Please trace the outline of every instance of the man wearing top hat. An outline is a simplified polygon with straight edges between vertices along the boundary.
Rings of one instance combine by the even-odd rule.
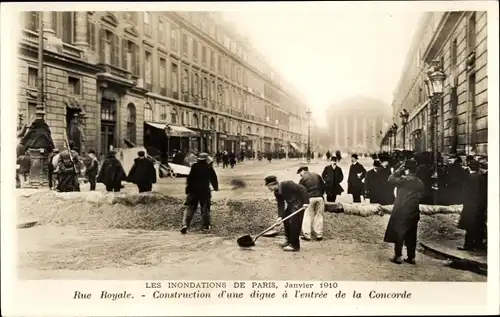
[[[378,174],[378,171],[382,166],[379,160],[375,159],[373,163],[373,168],[367,172],[365,182],[365,198],[369,199],[371,203],[380,203],[381,199],[382,186],[380,179],[380,174]]]
[[[331,164],[325,167],[322,173],[322,177],[325,183],[326,201],[331,202],[335,202],[337,195],[341,195],[344,190],[341,185],[344,176],[341,168],[337,164],[338,158],[335,156],[331,156]]]
[[[270,191],[274,193],[277,202],[279,219],[286,217],[304,206],[306,209],[309,202],[309,196],[305,187],[292,181],[286,181],[278,182],[277,176],[267,176],[265,179],[265,185]],[[301,211],[284,222],[284,228],[287,241],[282,246],[284,251],[289,252],[295,252],[300,250],[300,234],[304,215],[304,211]]]
[[[388,179],[389,183],[395,186],[397,190],[396,198],[387,227],[384,238],[384,242],[394,243],[394,256],[391,261],[397,264],[402,264],[402,252],[403,244],[406,244],[407,254],[406,263],[415,264],[415,258],[416,252],[418,223],[420,219],[419,203],[424,194],[425,190],[423,182],[416,176],[417,163],[414,159],[404,162],[400,167],[396,169]]]
[[[351,194],[353,197],[353,202],[361,202],[361,197],[364,192],[364,186],[363,181],[366,175],[366,171],[364,167],[358,162],[358,154],[352,154],[351,159],[352,164],[351,164],[348,177],[348,194]]]
[[[192,219],[199,204],[201,210],[203,225],[203,231],[208,232],[210,229],[211,223],[210,215],[211,193],[210,185],[212,186],[213,190],[218,191],[218,178],[212,166],[208,164],[208,153],[200,153],[197,158],[197,162],[192,165],[187,180],[186,188],[185,192],[187,196],[185,204],[187,207],[184,213],[182,222],[181,233],[186,234]]]

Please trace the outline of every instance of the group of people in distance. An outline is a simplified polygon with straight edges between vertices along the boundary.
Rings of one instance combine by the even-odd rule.
[[[80,191],[80,183],[78,178],[82,171],[90,185],[90,191],[96,191],[96,183],[104,183],[107,192],[119,192],[123,186],[121,182],[129,182],[137,185],[139,192],[148,192],[152,190],[152,186],[157,180],[157,175],[156,170],[152,161],[146,157],[145,151],[138,151],[138,157],[134,159],[134,162],[128,174],[125,171],[120,161],[116,157],[116,152],[110,151],[106,156],[101,166],[98,161],[94,150],[89,150],[87,159],[80,156],[72,148],[71,142],[69,148],[60,152],[56,148],[49,157],[49,187],[61,192],[67,192]]]

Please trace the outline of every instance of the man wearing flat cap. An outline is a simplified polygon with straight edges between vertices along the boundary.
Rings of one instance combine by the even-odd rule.
[[[299,184],[305,187],[309,196],[309,204],[305,211],[302,226],[302,239],[310,241],[313,236],[318,241],[323,239],[324,215],[325,204],[323,196],[325,191],[325,185],[321,176],[316,173],[309,171],[307,166],[300,167],[297,172],[301,177]]]
[[[281,219],[304,207],[306,208],[309,201],[309,196],[305,187],[292,181],[288,181],[278,182],[277,176],[267,176],[265,179],[265,185],[270,191],[274,193],[277,202],[279,219]],[[304,210],[296,214],[284,222],[284,228],[287,241],[282,246],[284,251],[291,252],[295,252],[300,250],[300,235],[304,214]]]
[[[358,162],[358,154],[352,154],[351,159],[352,164],[351,164],[348,177],[348,194],[352,194],[354,203],[361,202],[361,197],[364,193],[364,186],[363,181],[366,176],[366,171],[364,167]]]
[[[200,205],[204,232],[208,232],[211,227],[210,211],[211,201],[211,190],[210,186],[212,186],[213,190],[218,191],[218,179],[213,167],[207,163],[208,157],[209,157],[207,153],[200,153],[197,158],[197,162],[192,165],[186,183],[186,188],[185,192],[187,196],[185,204],[187,207],[184,213],[182,222],[181,233],[186,234],[198,205]]]
[[[134,163],[129,172],[128,177],[128,181],[137,185],[139,193],[146,192],[150,192],[154,183],[156,183],[157,179],[156,169],[155,169],[154,164],[150,159],[146,157],[145,151],[140,150],[142,151],[138,151],[138,157],[134,159]]]
[[[396,169],[388,179],[389,183],[395,186],[397,190],[396,198],[387,227],[384,238],[384,242],[394,243],[394,256],[391,261],[397,264],[402,264],[402,252],[403,244],[406,244],[407,253],[407,257],[404,261],[411,264],[415,264],[415,258],[416,252],[418,223],[420,219],[419,201],[423,196],[425,191],[423,182],[416,176],[417,162],[414,160],[409,160]]]
[[[487,178],[480,173],[480,163],[474,159],[468,162],[470,172],[466,176],[464,183],[464,191],[463,208],[459,220],[458,227],[466,231],[465,238],[463,246],[458,247],[459,250],[471,251],[484,248],[483,241],[485,237],[485,230],[487,211]]]

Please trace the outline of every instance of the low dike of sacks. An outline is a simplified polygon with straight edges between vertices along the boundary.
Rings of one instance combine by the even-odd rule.
[[[108,193],[99,191],[60,193],[52,191],[32,191],[19,194],[17,203],[18,217],[18,228],[26,228],[37,225],[82,226],[91,229],[179,230],[185,208],[183,199],[154,192],[150,193]],[[351,239],[369,243],[383,236],[392,206],[382,206],[375,204],[351,204],[327,203],[327,212],[324,220],[325,226],[324,238],[335,238],[345,240]],[[277,217],[276,202],[269,198],[252,199],[229,199],[213,200],[211,210],[212,234],[233,237],[246,234],[254,235],[267,228],[275,222]],[[432,206],[422,205],[420,208],[422,213],[420,230],[425,230],[427,235],[436,235],[439,239],[443,235],[459,235],[454,230],[462,206]],[[192,231],[198,231],[201,227],[201,215],[197,211],[192,223]]]

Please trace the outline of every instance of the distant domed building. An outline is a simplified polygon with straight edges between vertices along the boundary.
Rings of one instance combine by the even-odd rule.
[[[379,151],[382,138],[391,121],[392,110],[390,105],[369,97],[357,96],[333,105],[326,109],[327,126],[327,130],[330,136],[329,149],[335,151],[365,153]]]

